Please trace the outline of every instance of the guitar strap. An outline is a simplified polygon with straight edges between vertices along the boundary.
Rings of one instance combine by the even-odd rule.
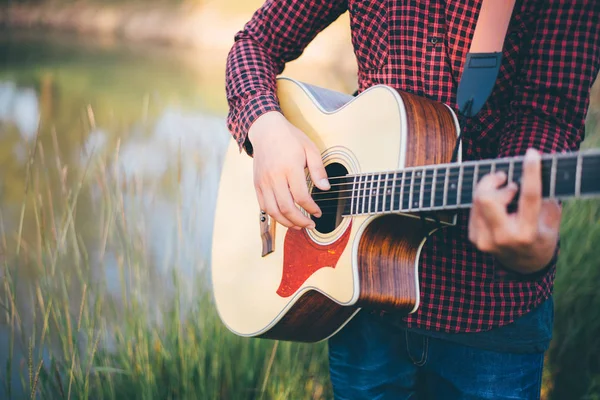
[[[457,91],[457,101],[459,114],[465,117],[474,117],[481,109],[491,94],[498,75],[502,60],[502,49],[516,0],[483,0],[481,6],[470,49],[467,56]],[[453,153],[452,162],[456,162],[462,139],[462,131],[457,140]]]
[[[470,49],[467,56],[457,92],[457,101],[460,114],[466,117],[473,117],[479,112],[491,94],[496,82],[502,59],[502,51],[504,42],[516,0],[483,0],[481,6]]]

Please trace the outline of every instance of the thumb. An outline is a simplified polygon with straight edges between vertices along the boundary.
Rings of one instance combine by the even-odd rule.
[[[330,185],[327,178],[327,174],[325,169],[319,151],[314,147],[309,147],[305,150],[307,166],[310,176],[314,184],[321,190],[326,191],[330,189]]]

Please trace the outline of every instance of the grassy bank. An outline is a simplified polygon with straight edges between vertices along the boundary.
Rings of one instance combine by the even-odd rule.
[[[326,348],[322,345],[312,346],[242,339],[230,334],[219,321],[208,293],[206,271],[200,268],[192,285],[181,284],[186,277],[178,272],[152,280],[156,267],[148,255],[143,232],[133,228],[131,211],[126,209],[127,198],[141,195],[146,190],[137,183],[123,181],[113,168],[118,152],[92,160],[81,176],[64,179],[64,164],[44,159],[44,146],[39,141],[31,151],[27,177],[27,200],[22,206],[20,227],[29,213],[37,223],[38,236],[34,242],[26,242],[18,230],[14,236],[3,230],[2,242],[5,247],[15,244],[16,252],[4,247],[3,254],[14,253],[2,262],[2,319],[10,325],[10,337],[8,362],[2,369],[1,398],[20,398],[24,392],[30,397],[83,399],[88,398],[117,399],[245,399],[328,398],[330,393],[326,372]],[[86,246],[78,229],[80,217],[79,203],[92,197],[96,199],[97,243]],[[109,264],[109,258],[116,260],[118,282],[112,281],[100,269]],[[172,257],[164,260],[175,271],[186,270],[185,266],[179,266],[175,250]],[[54,179],[64,180],[58,193],[52,191]],[[22,286],[24,270],[29,271],[28,285]],[[21,376],[19,383],[7,378],[15,375]],[[100,254],[92,255],[91,246],[100,250]],[[115,286],[120,289],[111,294],[108,286]],[[24,357],[16,356],[23,349]]]
[[[73,167],[63,158],[57,140],[51,136],[39,138],[28,150],[26,168],[23,172],[24,199],[12,224],[8,215],[0,215],[0,325],[8,326],[8,345],[0,351],[8,353],[8,361],[0,367],[0,398],[88,399],[325,399],[331,397],[325,345],[303,345],[237,338],[227,331],[218,320],[208,290],[207,270],[202,257],[197,259],[196,273],[191,274],[177,252],[185,232],[181,219],[178,232],[164,234],[165,243],[171,241],[173,247],[160,261],[152,257],[145,226],[140,222],[143,209],[139,204],[156,189],[141,178],[124,178],[119,169],[121,136],[104,153],[91,156],[83,168]],[[543,393],[557,399],[600,398],[600,318],[600,296],[595,288],[600,275],[600,201],[569,201],[565,207],[562,230],[563,244],[556,287],[555,339],[549,353]],[[590,118],[586,147],[600,147],[599,104],[596,100]],[[172,183],[174,199],[179,199],[180,177],[176,169],[166,180]]]
[[[206,275],[199,273],[191,293],[181,283],[182,278],[177,271],[166,279],[176,296],[163,298],[159,305],[152,302],[154,288],[150,278],[154,266],[150,264],[143,238],[127,226],[124,197],[145,189],[119,180],[110,166],[118,154],[95,160],[85,174],[64,184],[63,204],[50,209],[48,187],[43,180],[61,179],[59,171],[43,160],[43,148],[38,144],[28,171],[28,200],[23,205],[22,214],[33,213],[40,226],[37,243],[25,243],[16,235],[17,256],[3,261],[2,284],[6,291],[2,302],[4,318],[12,324],[10,352],[16,347],[26,348],[26,359],[11,358],[1,375],[5,377],[18,373],[21,377],[19,388],[5,378],[3,384],[4,397],[11,398],[24,391],[43,398],[164,399],[313,399],[330,398],[331,392],[327,377],[326,347],[241,339],[229,333],[219,322],[206,289]],[[600,372],[597,361],[600,354],[600,324],[596,314],[600,306],[600,298],[595,284],[599,279],[600,205],[595,201],[574,201],[565,206],[563,250],[556,289],[556,334],[549,360],[544,390],[554,389],[557,399],[596,398],[600,392]],[[92,185],[102,188],[96,210],[102,222],[100,240],[105,254],[112,253],[117,261],[120,292],[115,297],[107,296],[106,280],[97,278],[99,270],[93,271],[91,259],[76,230],[78,202],[90,192]],[[32,264],[38,277],[28,291],[19,291],[20,269]],[[33,328],[26,328],[27,317],[20,312],[17,304],[28,304],[33,314]],[[44,223],[55,227],[53,236],[44,235]],[[174,271],[180,270],[176,259],[169,259]],[[12,242],[3,231],[2,244]],[[74,269],[60,268],[65,264],[76,265]],[[102,258],[94,268],[102,268]]]

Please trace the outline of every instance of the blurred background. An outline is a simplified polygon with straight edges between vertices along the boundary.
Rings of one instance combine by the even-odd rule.
[[[45,1],[0,1],[0,308],[0,399],[44,398],[101,399],[331,399],[325,344],[303,345],[236,338],[221,325],[211,304],[209,270],[212,221],[221,164],[229,138],[225,125],[224,65],[234,35],[260,4],[261,0]],[[562,231],[562,250],[555,292],[555,336],[547,358],[543,392],[544,399],[600,399],[600,317],[600,295],[596,287],[600,279],[600,201],[579,200],[566,203]],[[349,93],[355,91],[356,69],[350,41],[347,16],[343,16],[311,44],[301,59],[290,64],[284,74]],[[600,90],[594,88],[585,148],[600,146]]]

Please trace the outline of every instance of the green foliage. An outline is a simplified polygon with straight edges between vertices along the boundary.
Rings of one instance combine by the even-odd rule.
[[[548,355],[549,367],[552,373],[553,399],[600,398],[600,317],[600,292],[597,287],[600,277],[600,202],[596,200],[580,200],[569,202],[565,205],[563,223],[561,227],[561,250],[555,288],[555,316],[554,339]],[[587,131],[591,134],[586,141],[586,147],[599,147],[600,141],[598,110],[592,109]]]
[[[109,138],[108,151],[95,157],[85,168],[77,168],[81,134],[93,128],[92,116],[118,134],[152,115],[153,100],[147,109],[142,92],[150,81],[158,83],[152,96],[170,97],[173,80],[143,65],[146,60],[116,61],[117,68],[111,67],[107,55],[86,54],[87,65],[63,55],[59,68],[28,66],[30,54],[22,54],[22,61],[3,75],[36,87],[48,104],[41,109],[47,119],[52,112],[52,124],[43,125],[38,140],[29,147],[28,163],[20,164],[13,160],[12,144],[19,139],[10,129],[0,126],[0,132],[9,137],[0,148],[3,176],[2,199],[24,198],[17,210],[0,210],[0,341],[4,338],[2,328],[8,327],[6,347],[2,341],[0,373],[0,398],[143,399],[331,399],[325,344],[305,345],[239,338],[227,331],[215,313],[204,272],[190,278],[174,252],[160,261],[174,271],[167,279],[157,271],[157,261],[151,257],[144,229],[133,222],[140,211],[134,206],[127,209],[125,199],[151,194],[151,189],[140,182],[123,180],[117,172],[118,147],[123,135]],[[595,284],[600,280],[600,203],[596,200],[568,201],[564,210],[561,253],[555,292],[555,334],[545,373],[545,393],[553,391],[555,399],[600,398],[600,317],[600,296]],[[591,113],[586,146],[600,147],[597,100]],[[190,104],[196,96],[186,92],[184,103]],[[182,74],[186,86],[194,77]],[[44,49],[40,46],[34,56],[43,57]],[[170,65],[161,69],[179,72]],[[87,112],[80,105],[92,104]],[[107,275],[111,267],[116,275]]]
[[[9,359],[4,376],[11,377],[16,370],[21,375],[21,387],[15,388],[9,379],[3,382],[3,397],[20,398],[15,393],[27,393],[45,398],[160,399],[250,399],[321,398],[330,396],[325,345],[304,345],[240,338],[227,331],[218,318],[206,285],[206,276],[200,273],[192,289],[194,297],[182,284],[181,266],[172,265],[171,288],[172,295],[162,296],[159,303],[152,302],[151,272],[154,268],[143,245],[143,234],[133,234],[127,226],[121,193],[131,194],[129,185],[114,178],[106,167],[112,160],[102,159],[95,162],[62,197],[63,203],[52,210],[36,196],[31,196],[23,206],[22,221],[29,212],[38,223],[38,244],[18,252],[3,265],[2,284],[6,289],[2,301],[12,331],[11,353],[17,348],[28,349],[27,357]],[[107,295],[106,281],[96,279],[85,242],[77,229],[80,209],[92,184],[100,184],[102,195],[95,211],[100,217],[102,234],[96,240],[107,242],[104,253],[112,252],[117,260],[120,292],[117,296]],[[43,169],[53,171],[40,159],[39,152],[31,154],[29,177]],[[18,290],[22,267],[33,270],[33,276],[26,277],[33,287],[28,294]],[[18,304],[27,304],[34,315],[33,329],[28,327]],[[35,193],[53,189],[42,181],[27,186]],[[55,235],[45,236],[42,220],[56,228]],[[56,200],[61,193],[52,193]]]

